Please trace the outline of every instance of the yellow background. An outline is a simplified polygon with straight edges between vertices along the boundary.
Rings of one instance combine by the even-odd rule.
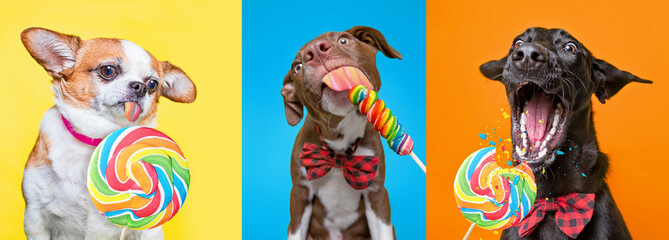
[[[183,209],[163,227],[167,239],[241,239],[241,1],[84,1],[16,1],[0,0],[0,102],[2,106],[0,122],[0,232],[3,239],[24,239],[23,222],[24,201],[21,195],[21,182],[24,165],[38,133],[38,127],[44,112],[53,105],[50,78],[43,69],[30,56],[21,43],[19,36],[22,30],[29,27],[42,27],[66,33],[79,35],[83,40],[98,37],[112,37],[130,40],[140,45],[160,60],[167,60],[183,69],[196,84],[198,92],[197,100],[191,104],[178,104],[163,98],[159,105],[157,128],[170,136],[180,145],[190,163],[192,178],[191,187]]]

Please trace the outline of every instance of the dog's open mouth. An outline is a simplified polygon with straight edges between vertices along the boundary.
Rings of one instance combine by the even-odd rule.
[[[375,89],[367,77],[360,69],[349,66],[343,66],[345,67],[340,67],[327,73],[322,79],[322,93],[321,104],[324,110],[337,115],[345,115],[354,110],[355,110],[355,106],[352,105],[348,97],[349,90],[358,85],[363,85],[371,89]]]
[[[563,140],[565,125],[568,114],[567,102],[557,95],[548,93],[534,83],[527,82],[521,84],[515,93],[512,109],[513,115],[512,119],[514,148],[514,158],[535,165],[542,165],[542,163],[546,163],[550,164],[555,158],[558,148]]]

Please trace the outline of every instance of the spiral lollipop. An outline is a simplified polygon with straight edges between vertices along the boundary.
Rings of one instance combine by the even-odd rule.
[[[154,129],[145,127],[128,127],[116,131],[105,138],[95,150],[90,160],[87,186],[92,200],[97,209],[111,222],[118,226],[124,227],[123,236],[126,227],[135,230],[139,230],[157,227],[169,220],[177,213],[182,206],[186,197],[190,181],[190,174],[187,162],[177,144],[165,134]]]
[[[464,239],[466,239],[475,225],[485,229],[492,229],[507,228],[516,223],[520,222],[531,211],[536,195],[536,186],[533,173],[527,162],[515,167],[503,168],[497,165],[495,159],[496,147],[489,147],[478,150],[465,159],[458,172],[454,183],[456,203],[467,220],[473,223]]]
[[[379,131],[382,137],[386,139],[391,149],[400,155],[406,155],[410,154],[422,170],[426,173],[426,168],[413,152],[413,141],[411,137],[403,131],[404,129],[395,116],[392,115],[390,110],[385,107],[385,101],[378,99],[378,93],[362,85],[357,85],[349,90],[349,99],[351,103],[358,106],[360,113],[367,116],[367,121],[374,125],[375,130]]]

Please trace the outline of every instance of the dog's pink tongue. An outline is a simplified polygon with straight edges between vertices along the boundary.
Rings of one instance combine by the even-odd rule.
[[[337,69],[330,72],[323,77],[322,81],[330,88],[336,91],[342,91],[349,90],[355,86],[361,84],[370,89],[374,90],[372,85],[362,71],[354,67],[342,67]]]
[[[141,112],[141,106],[135,102],[126,102],[124,108],[125,106],[125,116],[128,121],[133,122],[137,120]]]
[[[542,92],[540,93],[535,93],[531,99],[527,103],[525,108],[526,126],[529,138],[533,143],[540,142],[543,138],[546,131],[547,123],[550,114],[555,111],[552,101],[549,96]]]

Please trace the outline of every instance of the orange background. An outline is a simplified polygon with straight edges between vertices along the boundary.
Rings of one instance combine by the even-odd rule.
[[[652,85],[633,83],[628,85],[604,105],[593,99],[595,125],[601,150],[610,157],[608,183],[633,237],[637,239],[648,239],[666,234],[666,224],[661,221],[669,214],[666,200],[669,196],[667,174],[669,164],[666,144],[669,136],[669,45],[669,3],[642,1],[534,1],[530,2],[476,1],[443,1],[427,0],[427,142],[430,173],[427,180],[427,239],[458,239],[464,235],[470,223],[462,216],[454,201],[453,183],[456,172],[465,157],[480,148],[478,134],[495,125],[497,120],[502,120],[500,108],[509,109],[503,84],[485,79],[477,68],[484,62],[501,58],[507,53],[513,38],[529,27],[537,26],[563,28],[583,43],[595,56],[642,78],[655,81]],[[501,234],[476,227],[469,239],[498,239]],[[509,137],[509,119],[501,121],[505,136]]]

